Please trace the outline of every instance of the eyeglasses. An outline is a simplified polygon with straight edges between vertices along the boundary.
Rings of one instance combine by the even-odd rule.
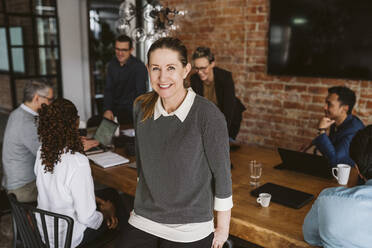
[[[130,48],[126,49],[128,48],[118,49],[120,48],[116,48],[114,49],[118,52],[127,52],[131,50]]]
[[[54,97],[50,98],[46,96],[40,95],[39,96],[41,97],[48,100],[49,104],[50,103],[54,101]]]
[[[207,66],[203,67],[194,67],[196,66],[193,67],[196,72],[199,72],[200,71],[204,73],[206,72],[209,66],[208,64]]]

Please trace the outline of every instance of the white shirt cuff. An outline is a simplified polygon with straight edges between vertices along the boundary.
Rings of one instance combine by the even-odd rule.
[[[229,210],[233,207],[232,194],[231,196],[227,198],[223,198],[223,199],[215,197],[214,200],[214,210],[217,211],[225,211]]]
[[[88,227],[95,230],[99,229],[99,228],[102,224],[103,220],[104,222],[103,214],[99,211],[96,210],[92,218],[88,224],[87,223],[87,227]]]

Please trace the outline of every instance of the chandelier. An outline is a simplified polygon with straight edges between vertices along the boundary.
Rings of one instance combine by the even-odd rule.
[[[177,16],[184,16],[186,13],[186,11],[180,11],[166,7],[164,7],[160,4],[158,0],[147,0],[145,5],[142,8],[144,23],[143,27],[132,27],[131,22],[136,16],[137,11],[134,3],[128,0],[124,0],[121,4],[119,8],[119,18],[116,23],[116,28],[119,34],[125,34],[132,38],[135,42],[154,41],[162,37],[168,36],[170,32],[178,29],[178,25],[175,24],[175,20]]]

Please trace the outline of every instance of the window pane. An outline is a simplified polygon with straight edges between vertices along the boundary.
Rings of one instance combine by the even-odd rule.
[[[56,0],[34,0],[34,8],[35,14],[44,15],[56,15]]]
[[[39,71],[40,75],[52,75],[57,74],[58,51],[57,47],[53,49],[51,48],[40,48],[39,51],[40,70]]]
[[[7,12],[12,13],[30,13],[30,0],[5,0],[6,4],[6,8]]]
[[[9,25],[11,28],[11,30],[15,30],[14,33],[21,34],[22,42],[25,45],[32,45],[33,43],[33,38],[34,32],[32,26],[32,21],[31,17],[30,17],[29,17],[9,16]]]
[[[8,75],[0,74],[0,93],[1,91],[0,100],[0,108],[3,109],[8,110],[12,110],[12,101],[10,85],[10,76]]]
[[[57,29],[56,18],[51,17],[49,18],[37,18],[38,41],[39,46],[40,45],[56,45],[58,44],[57,33]]]
[[[9,65],[8,54],[8,50],[6,36],[6,29],[2,27],[0,27],[0,71],[9,71]]]
[[[17,73],[25,73],[25,68],[24,53],[24,49],[22,48],[13,48],[11,49],[12,53],[13,71]]]
[[[12,46],[23,45],[23,41],[22,28],[20,27],[10,27],[10,43]]]

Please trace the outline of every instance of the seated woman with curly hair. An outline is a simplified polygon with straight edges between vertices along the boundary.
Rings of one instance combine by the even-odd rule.
[[[76,109],[73,103],[65,99],[58,99],[48,106],[44,104],[39,111],[38,126],[38,133],[40,141],[42,145],[37,154],[34,170],[36,177],[36,183],[38,191],[38,208],[49,211],[69,216],[74,219],[74,224],[71,247],[75,247],[81,244],[89,243],[109,229],[117,228],[118,220],[115,214],[115,207],[110,201],[106,201],[95,196],[93,181],[89,162],[84,153],[83,145],[78,130],[79,117]],[[64,234],[65,226],[60,223],[59,232]],[[53,248],[54,240],[53,236],[48,238]],[[59,247],[63,247],[63,240],[59,239],[60,241]],[[98,206],[98,212],[97,210],[96,201]],[[52,221],[48,224],[53,225]]]

